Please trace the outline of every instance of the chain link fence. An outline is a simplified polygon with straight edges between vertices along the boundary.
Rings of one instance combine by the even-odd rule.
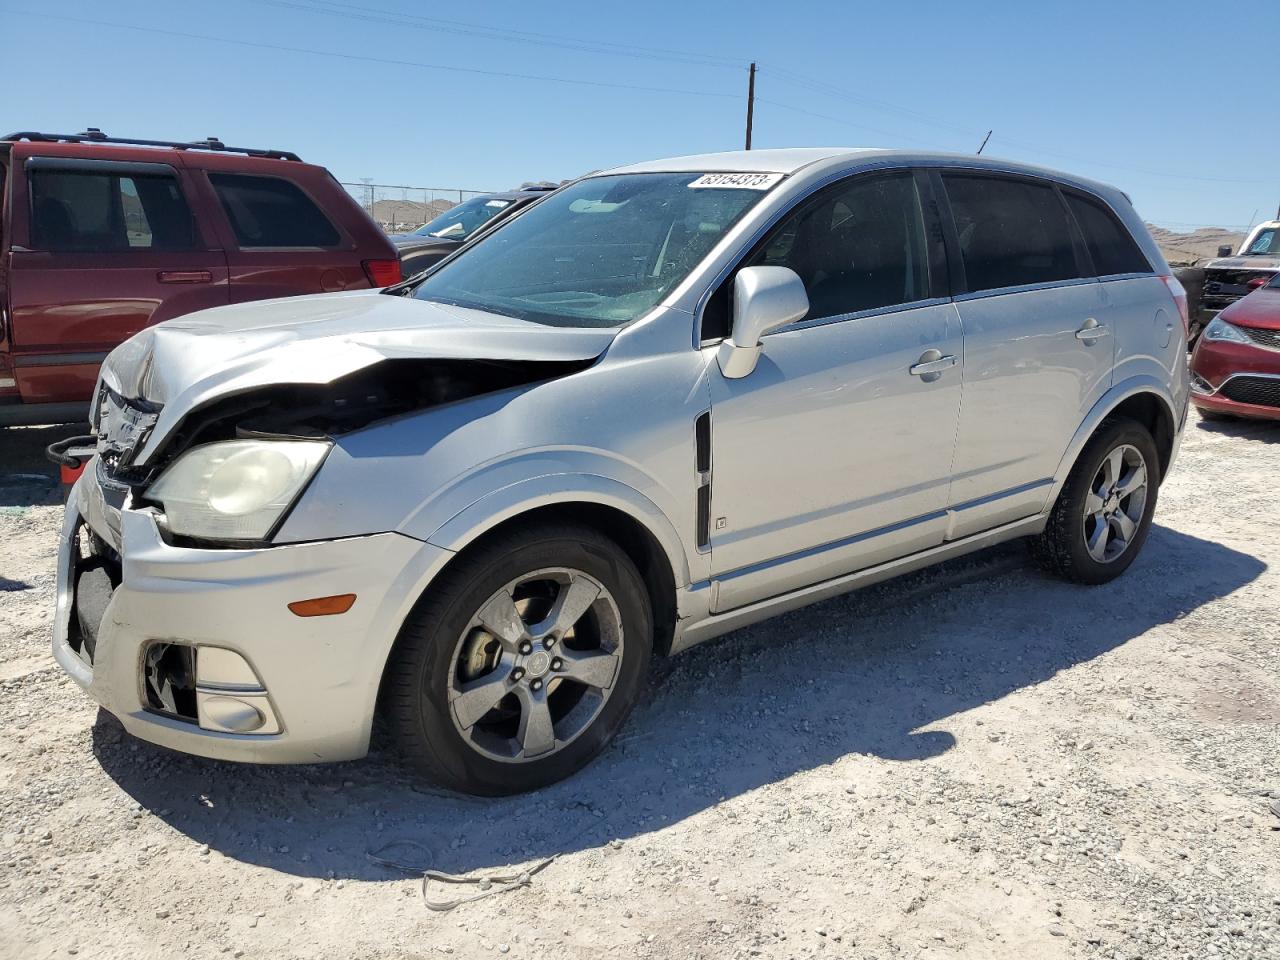
[[[376,184],[369,182],[352,183],[342,182],[343,186],[387,233],[409,232],[426,223],[440,214],[465,200],[491,191],[450,188],[420,187]]]

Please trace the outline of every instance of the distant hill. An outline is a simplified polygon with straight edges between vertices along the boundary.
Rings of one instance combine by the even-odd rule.
[[[1238,248],[1245,238],[1245,233],[1221,228],[1201,228],[1189,233],[1182,233],[1147,224],[1148,229],[1170,265],[1189,265],[1200,259],[1212,258],[1217,256],[1219,246],[1230,246],[1233,251]]]

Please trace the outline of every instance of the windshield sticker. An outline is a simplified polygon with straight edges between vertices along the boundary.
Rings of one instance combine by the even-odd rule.
[[[509,201],[498,199],[490,200],[485,203],[485,207],[495,207],[501,209],[508,205]]]
[[[690,189],[706,188],[768,190],[782,180],[785,175],[777,173],[707,173],[687,185]]]

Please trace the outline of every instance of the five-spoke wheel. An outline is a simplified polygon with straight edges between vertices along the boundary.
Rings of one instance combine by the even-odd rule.
[[[528,761],[565,747],[594,721],[612,693],[623,656],[624,635],[619,610],[607,588],[581,570],[559,567],[534,571],[516,578],[495,591],[471,619],[455,646],[455,669],[450,679],[449,706],[456,729],[477,750],[497,760]]]
[[[603,748],[622,724],[637,695],[649,661],[652,633],[649,597],[635,565],[616,544],[591,528],[566,523],[532,526],[484,541],[458,558],[435,580],[401,633],[384,682],[384,705],[402,749],[439,781],[464,791],[488,794],[520,792],[558,780],[582,766]]]
[[[1154,440],[1146,427],[1132,420],[1116,418],[1103,423],[1082,450],[1051,511],[1044,533],[1032,541],[1033,553],[1050,570],[1077,582],[1095,584],[1106,582],[1121,574],[1138,554],[1149,530],[1157,495],[1160,466]]]

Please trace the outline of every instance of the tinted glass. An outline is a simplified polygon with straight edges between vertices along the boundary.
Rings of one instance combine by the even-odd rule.
[[[293,183],[279,178],[210,173],[209,178],[217,193],[241,248],[270,247],[337,247],[340,242],[340,235],[316,204]]]
[[[1085,237],[1096,272],[1100,276],[1142,272],[1151,273],[1151,267],[1128,231],[1115,216],[1096,202],[1068,193],[1067,201]]]
[[[1065,280],[1081,276],[1073,250],[1066,212],[1052,187],[1018,180],[943,174],[943,178],[956,224],[969,291],[976,291]]]
[[[921,300],[929,296],[927,252],[921,207],[914,179],[908,176],[854,180],[844,187],[826,191],[785,219],[766,240],[763,248],[744,265],[776,265],[793,269],[805,284],[811,308],[805,319],[825,318]]]
[[[33,245],[41,250],[99,252],[145,249],[179,250],[192,248],[194,236],[192,216],[175,178],[162,176],[129,176],[75,171],[33,170],[31,176]]]
[[[590,177],[548,196],[496,230],[478,237],[473,246],[418,284],[414,296],[558,326],[615,327],[636,319],[656,304],[692,271],[740,215],[767,194],[765,190],[725,184],[725,179],[692,173],[653,174]],[[754,175],[739,179],[762,181],[769,187],[777,177]]]
[[[512,201],[507,199],[478,197],[463,202],[441,214],[412,233],[417,236],[444,238],[460,240],[464,239],[497,214],[511,205]]]

